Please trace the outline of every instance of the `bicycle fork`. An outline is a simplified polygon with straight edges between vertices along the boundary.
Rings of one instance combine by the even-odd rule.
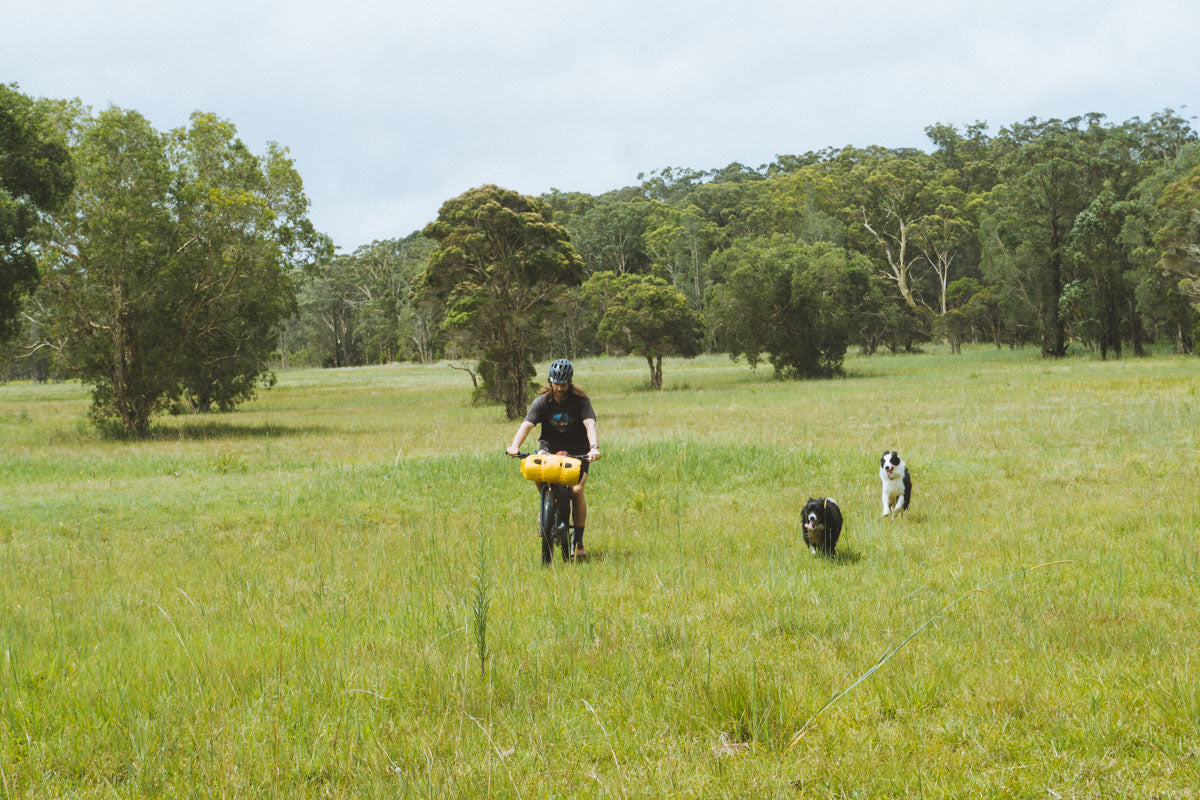
[[[557,544],[561,550],[564,561],[569,560],[573,554],[573,531],[570,524],[572,513],[572,499],[570,489],[564,486],[548,484],[543,488],[540,519],[543,564],[548,564],[552,559],[554,549]]]

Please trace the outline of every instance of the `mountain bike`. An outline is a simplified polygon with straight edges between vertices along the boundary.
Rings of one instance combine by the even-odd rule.
[[[564,561],[570,561],[574,552],[573,542],[571,486],[579,482],[580,472],[579,464],[571,465],[570,461],[583,462],[587,457],[564,454],[553,456],[543,453],[517,453],[515,457],[522,459],[522,472],[525,477],[538,483],[540,489],[539,524],[543,564],[547,565],[552,561],[555,547],[560,549]],[[526,458],[542,458],[544,464],[531,464],[527,470]],[[546,481],[539,478],[551,478]]]

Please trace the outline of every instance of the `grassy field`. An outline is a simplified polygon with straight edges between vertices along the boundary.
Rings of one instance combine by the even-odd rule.
[[[85,422],[87,395],[77,384],[0,386],[0,797],[427,798],[666,797],[1197,798],[1200,788],[1200,359],[1165,356],[1106,362],[1087,357],[1043,362],[1033,350],[848,359],[846,380],[792,383],[719,357],[667,363],[663,393],[649,393],[643,360],[584,359],[575,373],[595,399],[604,454],[589,482],[588,562],[541,567],[535,529],[536,493],[502,452],[514,429],[498,409],[470,407],[466,375],[441,365],[281,373],[278,386],[233,415],[163,417],[149,442],[106,441]],[[798,540],[798,509],[809,495],[837,497],[847,519],[837,559],[814,558]],[[898,448],[915,476],[914,509],[901,520],[880,520],[876,461],[885,448]]]

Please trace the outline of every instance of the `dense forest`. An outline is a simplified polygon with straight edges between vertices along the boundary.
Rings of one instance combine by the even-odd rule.
[[[862,352],[910,351],[929,341],[985,341],[1000,346],[1036,343],[1049,358],[1079,346],[1109,357],[1141,352],[1149,342],[1168,342],[1180,353],[1191,353],[1197,336],[1200,260],[1200,146],[1190,122],[1169,110],[1114,125],[1096,114],[1064,120],[1026,120],[989,133],[987,124],[929,126],[930,150],[846,147],[783,157],[754,169],[737,163],[715,169],[666,168],[638,177],[640,182],[598,196],[555,190],[542,196],[583,261],[585,283],[566,294],[545,325],[554,329],[545,357],[560,353],[577,356],[610,350],[598,335],[605,308],[595,295],[595,275],[653,275],[675,287],[704,321],[704,349],[753,355],[774,352],[770,326],[747,323],[776,321],[779,335],[816,313],[816,302],[788,278],[814,261],[839,253],[842,273],[866,273],[846,298],[839,321]],[[299,310],[279,339],[282,363],[334,366],[472,356],[443,326],[445,308],[417,291],[436,243],[418,231],[404,238],[374,242],[332,259],[301,286]]]
[[[1017,122],[993,131],[986,123],[928,126],[929,149],[848,146],[780,157],[756,168],[737,163],[714,169],[667,167],[636,177],[639,183],[596,195],[554,189],[536,199],[488,185],[448,201],[424,230],[339,253],[307,220],[308,201],[286,150],[273,145],[264,156],[249,152],[229,122],[197,112],[189,127],[160,134],[135,112],[110,109],[96,116],[76,103],[28,99],[14,87],[0,87],[4,268],[0,378],[80,377],[93,386],[96,417],[122,420],[127,431],[143,431],[150,413],[168,408],[227,409],[248,396],[278,368],[447,360],[471,373],[479,396],[519,409],[536,358],[634,352],[648,360],[651,386],[662,386],[662,356],[718,352],[770,363],[780,377],[823,377],[840,373],[846,350],[910,352],[929,342],[1035,345],[1050,359],[1081,347],[1108,358],[1141,353],[1153,342],[1190,354],[1200,331],[1200,145],[1190,122],[1170,109],[1116,124],[1099,115]]]

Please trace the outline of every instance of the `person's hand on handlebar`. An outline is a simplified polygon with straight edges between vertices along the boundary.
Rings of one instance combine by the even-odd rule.
[[[519,457],[519,447],[516,445],[510,445],[506,450],[506,455],[513,457]]]
[[[601,455],[598,445],[592,445],[589,449],[587,455],[587,459],[590,463],[596,461],[600,459]]]

